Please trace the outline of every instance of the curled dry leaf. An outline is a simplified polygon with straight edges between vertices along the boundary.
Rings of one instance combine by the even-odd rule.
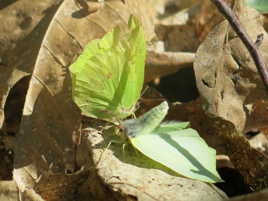
[[[194,66],[197,81],[197,85],[201,95],[203,98],[206,111],[211,114],[232,122],[239,131],[243,131],[246,125],[247,116],[250,116],[251,110],[246,106],[254,105],[259,99],[264,100],[267,98],[267,94],[254,64],[246,48],[229,26],[227,22],[225,21],[216,26],[199,48]],[[238,10],[238,16],[242,24],[252,39],[255,40],[259,34],[263,33],[264,37],[263,41],[259,49],[267,62],[268,58],[266,54],[268,46],[267,45],[268,36],[262,26],[262,18],[257,12],[252,9],[248,9],[241,4]]]
[[[47,200],[58,200],[63,197],[72,199],[73,193],[82,180],[86,180],[85,171],[79,171],[80,166],[89,166],[88,157],[82,150],[81,146],[76,145],[75,142],[79,142],[80,111],[74,104],[71,98],[71,82],[68,67],[81,52],[84,46],[91,40],[100,37],[117,25],[125,27],[131,14],[137,15],[144,26],[147,40],[150,40],[153,36],[153,25],[150,15],[150,9],[145,1],[141,0],[137,1],[129,0],[124,3],[120,0],[110,1],[105,2],[98,10],[92,13],[85,12],[72,0],[68,0],[63,2],[57,12],[54,16],[43,39],[34,68],[33,74],[30,82],[24,106],[21,127],[17,140],[15,151],[15,162],[14,178],[17,183],[20,190],[25,190],[26,194],[33,189]],[[44,190],[48,186],[53,187],[53,192]],[[91,2],[86,1],[90,8]],[[61,186],[64,182],[64,191]]]
[[[165,46],[168,51],[188,51],[195,52],[200,44],[205,38],[212,28],[224,19],[224,18],[217,10],[213,4],[209,1],[205,0],[199,1],[188,1],[187,8],[179,11],[171,15],[170,14],[165,17],[163,17],[157,21],[158,25],[156,28],[156,32],[159,39],[165,41]],[[233,5],[234,0],[227,0],[228,5]],[[180,0],[175,2],[181,2]]]
[[[212,135],[220,135],[227,148],[227,153],[234,165],[244,177],[246,183],[250,185],[253,189],[261,189],[268,186],[267,179],[268,158],[256,150],[250,147],[248,142],[241,134],[244,129],[250,127],[250,121],[254,106],[258,101],[267,99],[267,93],[248,51],[237,36],[231,29],[226,20],[215,27],[209,34],[207,38],[198,49],[197,56],[194,66],[198,88],[202,98],[205,111],[212,116],[216,116],[218,120],[208,124],[212,127],[218,127]],[[262,26],[261,16],[256,11],[245,7],[243,1],[238,1],[236,13],[242,24],[252,39],[256,39],[259,34],[264,34],[264,39],[259,49],[267,62],[268,60],[267,53],[267,34]],[[261,115],[257,117],[259,121],[266,118]]]
[[[193,17],[192,17],[191,21],[195,28],[199,41],[203,41],[206,37],[209,32],[214,28],[214,26],[221,22],[224,18],[221,13],[220,14],[214,5],[211,1],[203,0],[202,0],[199,2],[198,9],[198,13],[197,11]],[[235,0],[225,0],[225,1],[228,5],[232,7],[235,6]]]
[[[20,117],[19,113],[21,113],[19,105],[23,104],[25,95],[20,88],[12,98],[11,108],[5,108],[5,103],[11,89],[16,87],[21,88],[28,86],[27,79],[29,80],[29,76],[32,72],[33,68],[41,42],[41,40],[51,19],[51,15],[61,0],[53,0],[35,1],[29,4],[29,0],[22,0],[20,1],[6,3],[2,1],[0,6],[1,10],[0,15],[0,19],[2,23],[0,27],[0,103],[0,129],[2,129],[5,116],[11,116],[7,121],[13,125],[5,125],[9,132],[17,132],[19,125]],[[4,109],[7,110],[4,116]]]

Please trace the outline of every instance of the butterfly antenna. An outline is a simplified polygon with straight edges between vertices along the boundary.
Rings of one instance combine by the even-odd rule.
[[[98,167],[103,155],[107,150],[113,142],[114,141],[110,141],[106,147],[105,147],[100,156],[96,165],[96,167]]]
[[[135,120],[137,118],[134,112],[132,115]]]
[[[108,144],[104,149],[101,154],[96,165],[97,168],[104,154],[107,150],[107,149],[111,148],[110,147],[113,143],[116,144],[122,144],[122,142],[115,140],[111,140]],[[123,146],[125,144],[124,142]]]

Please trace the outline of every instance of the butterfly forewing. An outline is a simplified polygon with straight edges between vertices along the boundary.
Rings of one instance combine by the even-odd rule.
[[[118,103],[118,107],[119,111],[122,115],[121,119],[125,117],[134,112],[135,106],[132,102],[136,103],[140,96],[141,91],[143,86],[144,78],[144,64],[146,52],[145,41],[143,30],[141,26],[136,26],[139,24],[133,17],[129,25],[133,29],[127,38],[128,40],[122,41],[122,45],[125,52],[125,58],[127,58],[124,64],[123,73],[124,76],[122,76],[115,97],[114,103]]]
[[[86,47],[84,51],[70,67],[72,82],[73,98],[75,102],[79,107],[84,115],[96,118],[107,120],[113,122],[123,119],[132,114],[141,91],[143,85],[144,75],[145,51],[146,51],[144,35],[142,28],[138,22],[134,17],[130,18],[129,32],[124,32],[118,27],[114,28],[111,32],[107,33],[103,38],[91,41]]]

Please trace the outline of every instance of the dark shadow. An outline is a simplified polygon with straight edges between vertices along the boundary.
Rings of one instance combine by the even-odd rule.
[[[79,19],[82,18],[86,17],[91,14],[96,12],[99,9],[93,5],[91,6],[87,5],[89,4],[84,0],[76,0],[75,3],[78,10],[72,13],[72,17]]]
[[[55,0],[58,2],[56,2],[49,7],[45,9],[42,13],[42,14],[47,15],[53,15],[53,17],[56,11],[57,11],[59,7],[63,2],[62,0]]]
[[[253,130],[251,130],[245,133],[246,138],[249,139],[250,139],[258,135],[259,133],[260,135],[260,131],[255,129]]]
[[[161,19],[163,19],[175,14],[180,11],[181,8],[178,7],[174,1],[169,1],[171,2],[167,2],[165,5],[164,9],[164,13],[157,16]]]
[[[18,0],[0,0],[0,10],[7,7],[12,4],[16,2]]]
[[[16,83],[11,89],[7,97],[4,108],[5,121],[4,122],[5,128],[5,132],[8,134],[14,135],[18,132],[22,116],[22,113],[26,95],[28,89],[30,78],[30,76],[25,76]]]
[[[73,12],[71,16],[75,18],[80,19],[86,17],[92,13],[90,12],[86,9],[79,9],[81,10],[76,10],[78,11]]]
[[[215,184],[216,186],[225,192],[228,196],[229,197],[237,196],[247,194],[252,192],[249,185],[246,184],[243,177],[237,170],[226,167],[218,169],[218,171],[222,179],[224,179],[225,182],[223,183],[219,183]]]
[[[195,75],[193,69],[193,67],[187,67],[180,70],[173,74],[161,78],[159,86],[152,83],[151,86],[157,89],[164,97],[168,98],[171,102],[175,101],[184,102],[188,102],[196,99],[199,95],[196,85]]]
[[[0,180],[12,180],[13,160],[14,156],[13,151],[5,148],[5,144],[1,141],[1,136],[0,138],[0,155],[2,160],[0,160]]]

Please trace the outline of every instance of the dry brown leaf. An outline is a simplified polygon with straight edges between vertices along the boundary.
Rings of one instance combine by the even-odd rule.
[[[251,194],[235,197],[229,200],[232,201],[266,201],[268,196],[268,189],[265,190]]]
[[[17,201],[19,200],[18,191],[16,184],[14,181],[0,181],[0,200],[7,201]]]
[[[251,147],[241,132],[251,124],[249,120],[252,113],[252,109],[258,101],[267,99],[267,93],[248,51],[240,40],[225,21],[215,27],[208,35],[206,39],[199,48],[194,66],[198,88],[203,100],[203,108],[208,114],[218,118],[206,121],[213,132],[210,132],[213,137],[218,136],[225,145],[225,149],[232,162],[237,169],[243,176],[246,183],[256,190],[261,189],[268,186],[267,179],[268,158],[264,155]],[[255,40],[259,34],[264,33],[264,39],[259,49],[267,62],[268,60],[266,53],[268,48],[267,43],[268,38],[266,33],[262,26],[261,16],[254,10],[245,7],[243,1],[237,1],[237,15],[251,38]],[[260,120],[266,117],[258,116],[259,121]]]
[[[220,22],[224,20],[223,16],[221,15],[211,2],[206,0],[187,2],[187,9],[182,9],[177,12],[162,18],[158,20],[158,25],[156,28],[156,32],[159,39],[165,41],[165,47],[167,51],[188,51],[195,52],[200,44],[204,39],[209,31],[216,25]],[[233,0],[228,0],[227,3],[232,4]]]
[[[117,25],[125,27],[131,13],[139,17],[144,26],[147,40],[150,40],[153,36],[153,25],[150,15],[150,9],[145,1],[126,0],[123,4],[121,0],[108,1],[101,4],[101,8],[94,12],[87,12],[79,7],[74,1],[69,0],[63,2],[54,17],[47,31],[42,43],[35,65],[34,70],[26,97],[21,127],[17,140],[15,152],[15,164],[14,177],[21,191],[26,191],[26,193],[33,189],[47,200],[58,200],[63,197],[71,198],[81,181],[87,179],[84,175],[86,170],[76,174],[74,172],[83,165],[89,165],[87,160],[88,156],[82,153],[80,159],[76,152],[80,147],[75,147],[74,138],[79,138],[80,112],[71,99],[71,85],[70,76],[67,68],[81,52],[84,46],[91,40],[100,37]],[[48,191],[44,191],[49,186],[52,190]],[[63,190],[59,181],[65,185]],[[92,2],[88,1],[89,9]],[[76,159],[80,160],[78,165]]]
[[[250,115],[250,110],[247,106],[261,99],[266,99],[267,97],[262,82],[254,64],[247,50],[239,39],[229,26],[227,22],[224,22],[215,27],[215,28],[208,36],[204,43],[199,47],[194,67],[197,81],[197,85],[201,95],[204,99],[205,108],[208,113],[218,116],[233,123],[240,132],[245,128],[247,115]],[[267,45],[268,36],[262,26],[261,16],[254,9],[248,9],[244,7],[239,12],[239,18],[242,24],[245,28],[252,39],[255,40],[259,34],[264,33],[264,39],[260,49],[265,59],[268,60],[266,53],[268,47]]]
[[[21,83],[17,82],[24,78],[28,76],[32,73],[33,68],[39,48],[40,48],[41,40],[50,21],[51,15],[61,0],[53,0],[35,1],[29,4],[28,0],[19,1],[1,4],[0,18],[1,22],[0,31],[0,101],[0,129],[2,129],[4,118],[4,109],[7,97],[12,87],[17,83],[17,86],[21,85],[27,86],[27,83]],[[13,104],[13,111],[7,111],[10,116],[17,117],[21,110],[16,106],[21,103],[20,99],[25,95],[20,96],[22,97],[17,97],[13,100],[18,101]],[[17,132],[18,126],[11,131]],[[17,120],[15,117],[14,123],[15,125]]]
[[[201,0],[201,2],[199,4],[198,12],[196,13],[195,14],[191,20],[193,25],[194,25],[196,34],[198,37],[199,41],[203,41],[206,37],[209,32],[213,29],[215,25],[219,24],[220,22],[224,20],[224,18],[222,15],[214,5],[211,1],[203,0]],[[234,7],[235,5],[235,1],[233,0],[225,0],[225,1],[230,7]]]

